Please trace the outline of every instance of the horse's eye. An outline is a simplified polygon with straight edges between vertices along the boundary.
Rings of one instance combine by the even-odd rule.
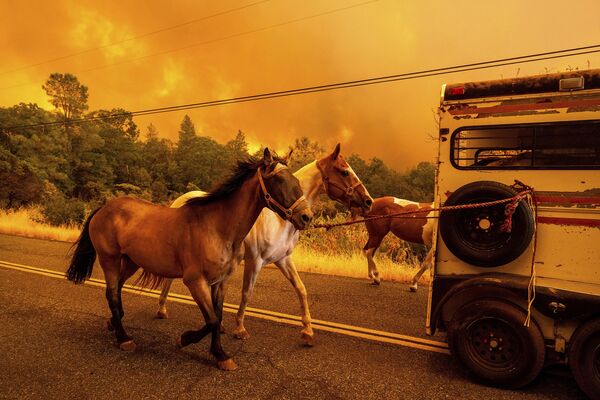
[[[345,170],[343,170],[342,173],[343,176],[345,177],[349,176],[349,171]]]

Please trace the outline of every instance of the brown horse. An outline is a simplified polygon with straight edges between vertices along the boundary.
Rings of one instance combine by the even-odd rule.
[[[144,286],[157,287],[163,278],[182,278],[203,314],[206,324],[201,329],[184,332],[178,340],[180,346],[196,343],[208,334],[212,335],[210,351],[223,371],[237,369],[236,363],[222,350],[219,331],[221,322],[225,283],[242,256],[240,250],[244,239],[264,207],[268,207],[299,229],[305,229],[313,217],[297,180],[288,169],[285,160],[278,158],[265,149],[263,159],[258,161],[254,159],[240,162],[231,178],[205,197],[192,199],[182,208],[170,208],[131,198],[119,198],[111,200],[93,212],[86,222],[76,247],[67,276],[69,280],[80,283],[90,276],[97,253],[106,281],[106,295],[112,315],[108,329],[114,329],[120,349],[133,350],[135,344],[125,331],[121,321],[124,315],[121,299],[121,288],[140,266],[144,270],[139,281]]]
[[[373,278],[373,283],[379,285],[380,281],[379,273],[373,258],[375,252],[388,232],[391,232],[400,239],[413,243],[432,246],[434,221],[431,217],[433,213],[429,210],[433,207],[433,203],[419,203],[393,197],[384,197],[375,199],[371,210],[366,217],[399,213],[407,211],[423,210],[414,214],[401,215],[400,218],[385,218],[365,221],[369,237],[363,251],[367,259],[369,278]],[[418,272],[413,278],[410,290],[417,291],[417,282],[426,269],[430,268],[432,263],[433,251],[430,249]]]
[[[236,318],[237,326],[233,334],[240,339],[246,339],[250,336],[244,324],[244,314],[258,276],[263,266],[273,263],[277,266],[293,286],[300,301],[303,327],[300,334],[307,345],[314,342],[314,333],[312,328],[307,291],[292,259],[293,251],[299,239],[299,233],[295,227],[266,208],[260,215],[244,241],[244,275],[241,301]],[[322,194],[327,194],[331,200],[335,200],[349,208],[355,207],[363,212],[368,212],[373,201],[365,187],[341,154],[340,144],[338,144],[332,153],[327,156],[306,165],[294,173],[299,181],[309,206],[320,200]],[[161,318],[167,318],[166,302],[172,280],[167,280],[160,295],[157,315]],[[172,203],[170,207],[179,207],[187,202],[190,198],[201,197],[207,194],[200,191],[193,191],[182,195]]]

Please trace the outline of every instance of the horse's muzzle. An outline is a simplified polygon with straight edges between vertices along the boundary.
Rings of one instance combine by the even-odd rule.
[[[291,221],[295,228],[301,230],[307,229],[313,218],[313,212],[308,208],[296,213],[292,216]]]

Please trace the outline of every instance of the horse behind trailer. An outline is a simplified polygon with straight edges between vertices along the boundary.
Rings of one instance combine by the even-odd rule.
[[[373,284],[380,285],[380,279],[379,273],[373,258],[374,253],[379,247],[384,238],[390,231],[400,239],[412,243],[423,244],[431,248],[433,237],[433,229],[434,225],[433,212],[429,211],[433,208],[433,203],[419,203],[393,197],[381,197],[374,200],[371,211],[366,215],[367,219],[365,223],[368,233],[368,240],[363,250],[368,263],[369,278],[373,279]],[[424,272],[432,266],[433,252],[430,248],[418,271],[413,278],[410,287],[410,291],[416,291],[419,279]],[[420,211],[413,214],[400,215],[395,217],[391,215],[410,211]],[[378,216],[389,215],[391,217],[369,220],[368,217]]]

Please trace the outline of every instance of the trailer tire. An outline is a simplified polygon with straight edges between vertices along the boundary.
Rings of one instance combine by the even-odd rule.
[[[594,319],[583,324],[576,330],[572,338],[568,354],[569,365],[580,388],[592,399],[600,399],[600,319]]]
[[[440,218],[440,232],[445,244],[452,253],[461,260],[473,265],[483,267],[494,267],[506,264],[516,259],[527,249],[532,239],[535,227],[533,213],[530,207],[525,201],[521,201],[512,216],[512,231],[503,233],[499,228],[505,218],[504,212],[505,204],[489,207],[447,211],[442,212]],[[449,196],[443,206],[451,206],[487,202],[509,198],[517,194],[511,187],[497,182],[489,181],[478,181],[463,186]]]
[[[545,357],[545,348],[543,336],[535,321],[531,321],[530,326],[526,328],[523,323],[526,317],[525,312],[519,307],[511,303],[494,299],[483,299],[470,302],[459,308],[450,321],[448,328],[448,340],[451,353],[464,365],[483,381],[491,385],[515,389],[526,385],[536,378],[544,365]]]

